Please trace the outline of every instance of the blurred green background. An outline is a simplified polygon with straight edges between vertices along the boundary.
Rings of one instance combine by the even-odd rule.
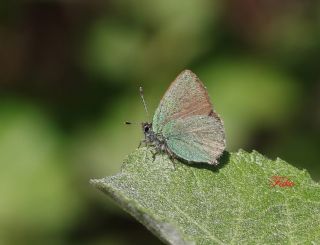
[[[146,100],[150,111],[154,111],[168,85],[185,68],[193,70],[207,86],[215,108],[225,121],[228,150],[235,151],[241,148],[250,151],[254,149],[273,159],[279,157],[300,168],[306,168],[314,180],[320,180],[320,167],[317,154],[320,148],[320,1],[190,0],[134,1],[130,0],[84,1],[14,2],[0,2],[0,244],[161,244],[155,237],[103,195],[88,184],[88,179],[102,177],[119,172],[124,157],[134,150],[142,137],[140,126],[124,126],[123,122],[127,120],[138,122],[146,121],[146,117],[139,97],[138,86],[144,86]]]

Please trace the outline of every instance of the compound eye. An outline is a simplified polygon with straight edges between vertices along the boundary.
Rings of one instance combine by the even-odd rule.
[[[144,128],[144,132],[148,132],[150,128],[149,127],[147,124]]]

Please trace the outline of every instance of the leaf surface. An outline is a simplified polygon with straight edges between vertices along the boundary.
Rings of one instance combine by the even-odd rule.
[[[170,244],[281,244],[308,244],[320,242],[320,185],[312,180],[305,170],[300,170],[290,165],[281,159],[271,160],[256,152],[248,153],[241,150],[236,153],[225,153],[220,160],[219,168],[207,165],[175,163],[175,168],[167,155],[157,154],[154,160],[151,151],[147,148],[141,148],[132,153],[124,162],[121,172],[115,175],[101,179],[91,180],[92,184],[109,195],[123,208],[143,224],[164,242]],[[277,185],[272,186],[274,176],[284,176]]]

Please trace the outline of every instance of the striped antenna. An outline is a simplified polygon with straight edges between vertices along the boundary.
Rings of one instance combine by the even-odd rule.
[[[139,87],[140,94],[144,107],[145,110],[148,118],[149,120],[149,114],[146,103],[144,97],[143,89],[140,85],[140,89]]]

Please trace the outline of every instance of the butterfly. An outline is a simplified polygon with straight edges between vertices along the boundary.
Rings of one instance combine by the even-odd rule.
[[[165,152],[172,159],[180,159],[194,163],[205,163],[217,165],[219,158],[225,149],[226,145],[224,125],[218,114],[214,110],[212,105],[206,88],[197,76],[191,70],[183,70],[171,84],[161,100],[159,105],[155,112],[152,122],[142,122],[142,129],[145,137],[143,141],[146,145],[153,146],[157,152]],[[142,88],[140,88],[141,97],[146,111],[148,112],[144,98]]]

